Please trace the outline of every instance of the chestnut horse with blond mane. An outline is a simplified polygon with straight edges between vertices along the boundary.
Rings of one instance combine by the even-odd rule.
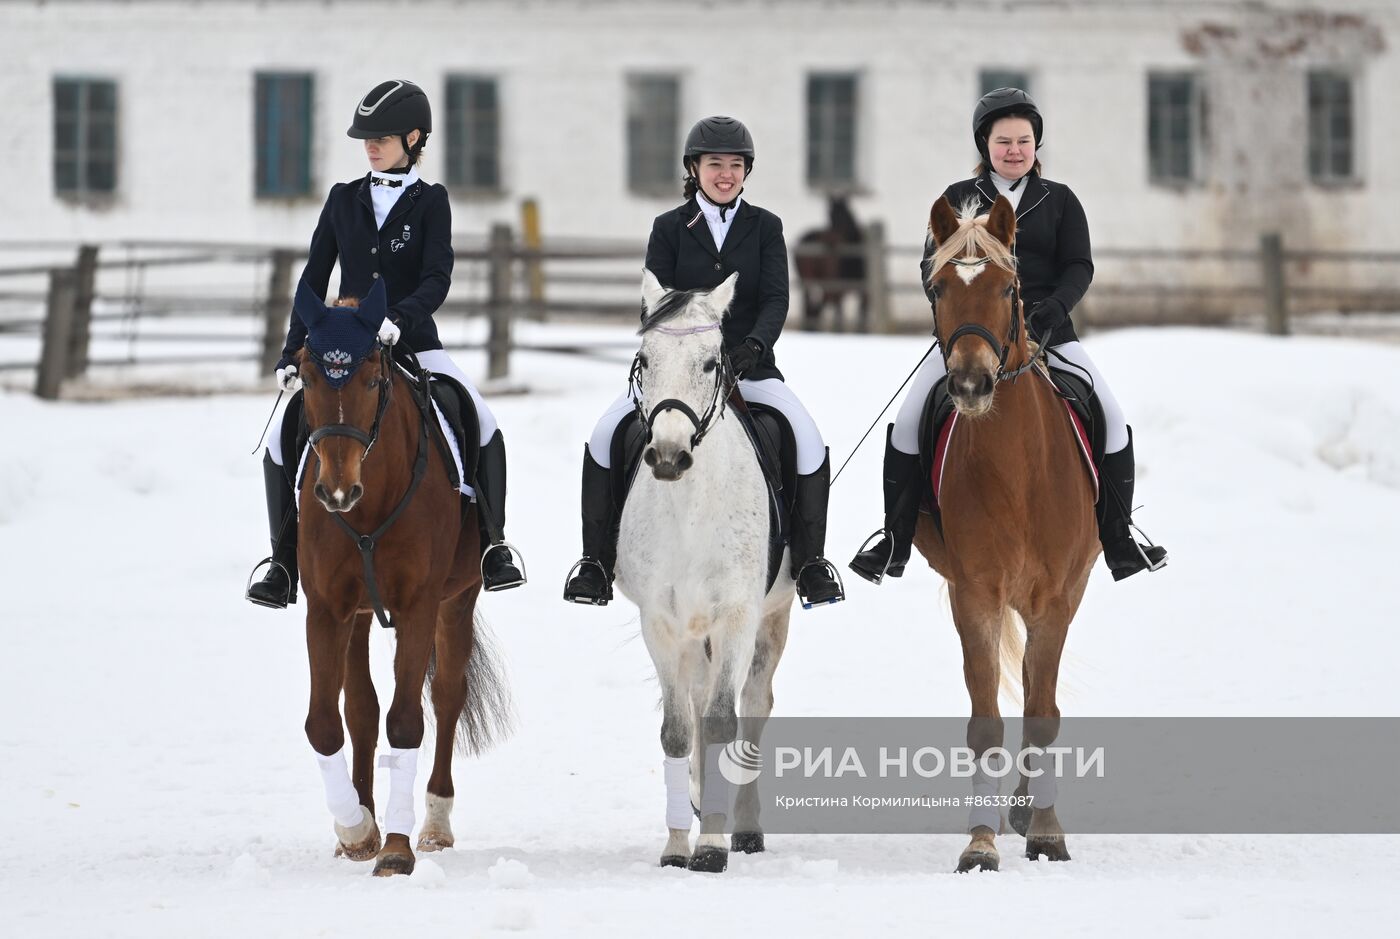
[[[947,583],[953,618],[963,647],[965,681],[972,702],[967,744],[979,755],[1002,744],[1003,726],[997,697],[1003,681],[1013,682],[1019,669],[1024,699],[1023,746],[1046,748],[1058,735],[1057,679],[1064,642],[1100,548],[1095,515],[1096,487],[1084,464],[1063,403],[1048,380],[1034,371],[1042,367],[1027,336],[1013,249],[1016,221],[1010,202],[999,196],[988,216],[975,217],[975,206],[958,214],[944,197],[931,207],[930,230],[936,247],[927,283],[936,299],[935,333],[947,366],[947,385],[957,410],[957,422],[945,448],[940,485],[941,534],[929,515],[921,515],[913,543]],[[1026,837],[1028,858],[1069,859],[1051,793],[1040,790],[1026,828],[1024,815],[1013,811],[1012,822]],[[1000,860],[994,843],[1001,817],[997,808],[974,808],[970,820],[971,843],[960,855],[958,870],[996,870]],[[1023,776],[1016,793],[1025,796],[1029,784]],[[1018,615],[1025,627],[1023,644],[1015,621]]]
[[[454,845],[450,817],[454,793],[451,766],[455,742],[479,752],[509,722],[505,691],[488,652],[475,607],[482,585],[476,504],[464,505],[446,454],[429,436],[437,431],[425,375],[410,375],[374,336],[384,317],[382,288],[360,303],[342,301],[328,308],[302,283],[295,308],[308,327],[308,340],[297,359],[311,449],[299,488],[301,519],[298,560],[307,607],[306,630],[311,679],[305,731],[317,757],[338,840],[337,855],[360,861],[375,858],[375,875],[411,874],[416,860],[409,840],[416,822],[413,804],[418,752],[425,733],[424,691],[429,684],[436,725],[436,745],[417,850],[430,851]],[[376,616],[395,633],[394,690],[386,721],[390,786],[383,843],[375,817],[373,787],[380,709],[369,667],[369,635]],[[348,725],[353,764],[348,768],[343,750]]]

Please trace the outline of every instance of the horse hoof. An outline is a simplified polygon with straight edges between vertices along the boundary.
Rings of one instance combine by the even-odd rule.
[[[336,823],[335,828],[338,842],[335,852],[335,857],[344,857],[354,861],[366,861],[375,857],[381,849],[381,835],[371,812],[362,805],[362,822],[348,829]]]
[[[409,848],[407,835],[391,834],[387,840],[386,845],[377,858],[373,874],[377,877],[412,874],[415,866],[415,857]]]
[[[973,870],[986,871],[999,871],[999,858],[996,854],[982,851],[965,852],[960,858],[956,872],[961,873],[969,872]]]
[[[1062,838],[1028,838],[1025,857],[1030,860],[1039,860],[1042,855],[1049,861],[1070,861],[1071,857]]]
[[[687,868],[689,859],[685,856],[679,855],[663,855],[660,860],[659,867],[668,867]]]
[[[419,837],[416,848],[418,852],[430,853],[454,847],[455,841],[452,834],[444,832],[423,832]]]
[[[1011,808],[1008,814],[1010,823],[1015,831],[1024,838],[1028,832],[1033,811],[1032,806],[1022,805],[1016,805]]]
[[[699,847],[691,857],[687,866],[689,870],[708,873],[723,873],[727,868],[728,851],[722,848],[710,847]]]
[[[731,837],[731,850],[740,853],[760,853],[765,851],[764,833],[760,831],[752,831],[750,832],[735,832]]]

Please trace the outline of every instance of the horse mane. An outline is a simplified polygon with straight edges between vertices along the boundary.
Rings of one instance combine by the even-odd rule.
[[[681,314],[690,308],[690,301],[706,292],[698,290],[668,290],[653,312],[644,318],[637,334],[642,335],[665,323],[678,318]]]
[[[964,202],[958,214],[959,228],[943,242],[938,244],[931,260],[929,275],[930,280],[946,264],[954,258],[963,256],[984,257],[1000,268],[1014,274],[1016,270],[1016,259],[1011,249],[989,233],[986,227],[987,215],[977,215],[979,201],[974,197]]]

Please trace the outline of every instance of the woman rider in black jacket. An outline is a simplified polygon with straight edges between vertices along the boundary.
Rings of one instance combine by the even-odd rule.
[[[302,278],[318,297],[325,297],[332,268],[340,262],[339,296],[364,297],[378,280],[384,283],[389,309],[379,338],[413,349],[424,369],[451,376],[464,385],[475,403],[481,435],[477,473],[479,517],[483,518],[483,544],[491,544],[481,559],[485,590],[499,590],[521,585],[525,580],[503,539],[506,481],[505,446],[495,418],[469,378],[444,351],[432,317],[447,295],[452,273],[451,211],[445,187],[420,181],[416,164],[432,128],[429,101],[420,87],[408,81],[386,81],[373,88],[358,105],[347,135],[362,140],[372,169],[365,177],[332,186],[314,233]],[[263,462],[273,553],[265,578],[249,587],[248,600],[279,609],[296,600],[296,505],[283,464],[282,434],[274,428]],[[289,393],[302,387],[293,358],[306,340],[306,328],[294,311],[276,377],[281,388]],[[283,415],[299,413],[300,399],[293,399]]]
[[[791,426],[796,440],[798,478],[794,497],[790,568],[805,607],[838,602],[845,597],[835,572],[823,556],[830,472],[828,453],[817,426],[777,370],[773,350],[785,322],[789,304],[788,259],[780,218],[740,198],[743,184],[754,162],[753,140],[743,123],[720,115],[699,121],[688,134],[683,159],[686,203],[655,219],[646,254],[646,266],[668,289],[713,289],[737,271],[736,293],[722,327],[724,341],[743,399],[780,410]],[[584,556],[565,586],[565,600],[604,606],[611,598],[617,520],[609,480],[610,450],[614,430],[635,405],[626,393],[611,406],[596,427],[584,455],[582,504]]]
[[[1109,386],[1076,337],[1070,314],[1092,281],[1093,268],[1086,214],[1068,186],[1042,178],[1036,152],[1042,143],[1043,119],[1032,98],[1020,89],[1004,88],[987,93],[978,103],[973,118],[974,140],[982,158],[975,177],[949,186],[944,194],[955,210],[975,200],[980,214],[988,212],[999,194],[1011,201],[1017,221],[1014,250],[1030,336],[1069,362],[1078,371],[1090,375],[1105,416],[1106,452],[1101,469],[1102,479],[1117,492],[1105,492],[1100,502],[1099,525],[1105,561],[1117,581],[1143,570],[1156,570],[1165,565],[1166,551],[1161,546],[1137,543],[1129,526],[1135,476],[1131,428]],[[900,577],[909,558],[918,509],[917,489],[920,473],[918,426],[927,394],[946,371],[942,356],[930,356],[917,374],[893,426],[885,453],[884,472],[886,523],[881,541],[854,557],[850,567],[867,580],[879,584],[885,574]],[[933,247],[931,236],[926,245],[920,274],[926,290]]]

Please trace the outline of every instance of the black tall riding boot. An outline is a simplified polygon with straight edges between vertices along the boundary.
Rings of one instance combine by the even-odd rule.
[[[918,519],[921,463],[919,456],[904,453],[892,445],[893,424],[888,426],[883,468],[885,528],[868,538],[866,544],[878,535],[880,540],[870,548],[863,547],[850,564],[850,568],[866,580],[879,585],[885,576],[901,577],[911,556],[912,539]]]
[[[585,444],[583,464],[581,501],[583,556],[571,569],[562,595],[566,601],[603,606],[613,598],[612,583],[616,552],[617,522],[609,470],[598,465]]]
[[[297,518],[293,491],[288,483],[283,467],[274,462],[266,451],[262,462],[272,550],[272,555],[259,563],[254,572],[264,565],[268,566],[263,580],[249,585],[246,594],[247,599],[257,604],[282,610],[290,603],[295,603],[297,595]]]
[[[793,528],[790,544],[792,573],[797,583],[796,588],[804,608],[840,602],[845,599],[844,590],[834,566],[824,556],[830,477],[829,451],[820,468],[815,473],[797,476],[792,516]]]
[[[1103,488],[1099,508],[1099,527],[1104,559],[1116,582],[1143,570],[1156,571],[1166,565],[1167,549],[1148,540],[1146,544],[1139,543],[1133,534],[1131,514],[1135,483],[1135,464],[1131,427],[1128,428],[1129,442],[1122,450],[1104,456],[1101,467],[1101,484]]]
[[[498,429],[488,442],[480,448],[474,488],[477,494],[478,518],[481,527],[482,541],[487,547],[482,551],[481,564],[484,590],[489,592],[509,589],[526,583],[526,576],[516,564],[511,547],[504,539],[505,509],[507,486],[506,452],[502,434]]]

